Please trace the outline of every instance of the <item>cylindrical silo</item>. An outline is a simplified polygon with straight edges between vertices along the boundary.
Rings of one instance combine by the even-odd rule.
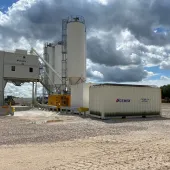
[[[53,44],[49,43],[48,45],[47,43],[44,49],[44,53],[45,59],[54,69],[55,63],[55,46]],[[53,85],[52,82],[54,83],[54,74],[52,70],[50,68],[46,67],[46,71],[49,77],[48,80],[48,85]]]
[[[47,53],[47,46],[45,43],[44,48],[44,55],[43,53],[45,61],[49,63],[49,57]],[[44,79],[45,77],[44,82],[46,84],[48,84],[48,78],[46,74],[44,74]],[[47,65],[45,65],[45,70],[47,73],[48,75],[49,73],[49,71]]]
[[[84,18],[80,17],[74,17],[76,18],[71,17],[68,19],[67,28],[67,73],[70,86],[71,85],[84,82],[86,79],[86,30]]]
[[[55,63],[53,64],[55,64],[54,68],[56,72],[58,72],[61,76],[62,72],[62,45],[57,44],[55,47]],[[61,87],[60,86],[62,82],[61,83],[61,78],[60,78],[56,76],[54,78],[54,83],[57,87]]]
[[[59,75],[61,75],[62,69],[62,44],[60,44],[46,43],[44,49],[44,58],[53,68]],[[56,92],[56,88],[61,86],[62,82],[61,81],[61,77],[58,77],[46,64],[45,69],[46,67],[47,76],[45,73],[45,79],[44,83],[49,87],[51,91]]]
[[[54,69],[55,57],[55,46],[52,44],[48,44],[47,47],[47,54],[48,58],[48,62]],[[48,73],[49,77],[48,84],[51,85],[52,85],[52,82],[54,82],[54,74],[52,70],[50,69],[48,69]]]

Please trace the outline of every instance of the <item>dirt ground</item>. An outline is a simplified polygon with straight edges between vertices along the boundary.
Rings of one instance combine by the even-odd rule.
[[[39,111],[36,117],[33,111],[21,112],[15,117],[0,118],[0,170],[58,170],[62,169],[69,170],[112,170],[116,169],[121,170],[146,170],[150,169],[157,170],[169,170],[170,168],[170,104],[162,104],[162,118],[148,118],[144,119],[140,118],[128,118],[125,120],[119,120],[101,121],[88,118],[83,118],[76,116],[55,116],[51,113],[43,112]],[[47,119],[49,120],[53,118],[61,121],[50,123],[44,123]]]

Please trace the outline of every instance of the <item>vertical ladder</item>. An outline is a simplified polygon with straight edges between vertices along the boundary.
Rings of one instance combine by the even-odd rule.
[[[63,19],[62,22],[62,91],[64,95],[66,93],[67,83],[67,24],[68,20],[67,19]]]

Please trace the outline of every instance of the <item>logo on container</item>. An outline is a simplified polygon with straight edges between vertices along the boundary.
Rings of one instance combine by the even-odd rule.
[[[117,104],[119,102],[124,102],[122,103],[127,102],[125,103],[132,101],[129,99],[118,99],[120,98],[116,99]]]
[[[150,99],[146,98],[141,98],[141,102],[145,102],[145,103],[150,101]]]

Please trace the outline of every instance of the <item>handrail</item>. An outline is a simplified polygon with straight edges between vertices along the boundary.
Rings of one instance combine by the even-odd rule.
[[[38,54],[38,52],[33,48],[31,48],[31,54],[33,52],[38,56],[39,56],[40,59],[53,71],[58,78],[62,81],[61,75],[57,72],[55,70],[43,57],[42,58],[40,54]]]

